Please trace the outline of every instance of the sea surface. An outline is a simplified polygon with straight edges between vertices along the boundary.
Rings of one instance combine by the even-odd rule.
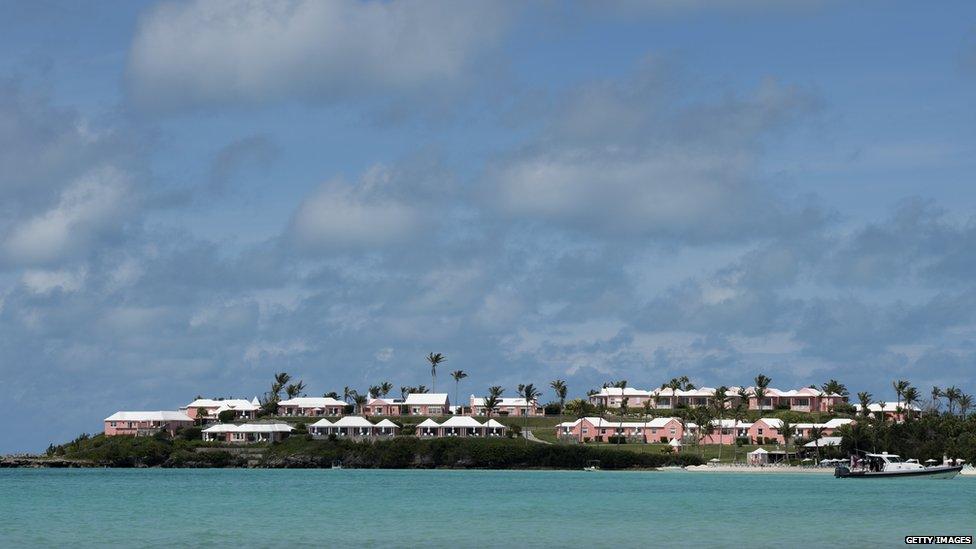
[[[769,547],[820,546],[885,547],[902,545],[906,535],[976,535],[976,478],[872,480],[834,479],[831,475],[663,472],[626,472],[391,470],[8,469],[0,471],[0,547],[72,546],[177,547],[233,546],[238,547],[321,546],[389,547]]]

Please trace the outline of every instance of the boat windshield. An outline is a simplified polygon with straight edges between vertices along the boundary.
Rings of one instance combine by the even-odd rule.
[[[890,455],[885,456],[885,457],[889,463],[898,463],[902,462],[901,458],[899,456],[891,455]]]

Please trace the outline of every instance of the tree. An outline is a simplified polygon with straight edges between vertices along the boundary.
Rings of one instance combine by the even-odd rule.
[[[900,412],[901,408],[901,404],[903,395],[906,389],[910,388],[910,382],[906,380],[897,380],[891,383],[896,393],[896,412]]]
[[[324,398],[332,398],[338,400],[339,396],[337,392],[333,391],[325,393],[323,395]]]
[[[817,462],[819,465],[821,456],[819,449],[819,439],[823,437],[824,429],[823,427],[815,425],[810,430],[810,435],[814,442]]]
[[[868,392],[862,391],[857,394],[860,403],[861,409],[861,414],[864,418],[869,416],[869,405],[871,404],[872,394]]]
[[[393,384],[388,381],[385,381],[379,384],[379,392],[376,396],[381,397],[386,397],[393,388]]]
[[[959,400],[962,395],[961,390],[954,386],[950,386],[944,390],[942,394],[946,399],[948,403],[948,410],[949,414],[954,414],[955,408],[955,403]]]
[[[550,386],[554,391],[556,395],[559,400],[560,410],[560,414],[562,414],[565,407],[565,402],[568,391],[566,383],[564,380],[557,379],[550,382]]]
[[[629,397],[624,396],[621,398],[620,417],[620,421],[619,423],[620,427],[617,440],[620,445],[620,438],[624,433],[624,429],[623,425],[625,417],[628,412]]]
[[[940,398],[944,395],[942,391],[938,386],[933,386],[931,393],[932,403],[932,407],[934,411],[938,412],[941,406]]]
[[[355,392],[356,391],[348,386],[345,386],[343,390],[343,401],[347,402],[347,404],[350,400],[350,398]]]
[[[493,386],[488,389],[488,394],[484,399],[484,407],[487,418],[486,425],[490,420],[493,413],[497,408],[504,390],[501,386]]]
[[[793,436],[793,427],[787,417],[780,418],[781,424],[779,429],[780,433],[784,440],[784,448],[786,452],[787,461],[789,462],[789,443]]]
[[[712,432],[714,427],[713,423],[714,417],[708,407],[703,406],[694,408],[691,412],[693,420],[698,426],[698,430],[696,436],[697,443],[699,447],[700,456],[704,456],[703,440]]]
[[[921,397],[918,389],[912,386],[908,386],[903,392],[902,396],[907,412],[907,416],[905,417],[911,418],[914,407],[919,401]]]
[[[767,390],[771,382],[771,378],[763,374],[760,374],[755,377],[754,382],[755,386],[754,391],[754,395],[757,400],[757,405],[760,411],[763,409],[763,401],[767,393]]]
[[[672,378],[669,382],[662,384],[661,389],[671,389],[671,409],[677,409],[677,391],[683,387],[683,383],[689,381],[685,375],[680,378]]]
[[[289,384],[285,387],[285,391],[288,399],[294,398],[298,396],[303,395],[306,386],[303,381],[299,381],[298,383],[294,384]]]
[[[971,395],[967,394],[961,394],[958,400],[959,407],[960,413],[960,417],[965,418],[968,414],[973,405],[973,400]]]
[[[830,379],[825,383],[821,386],[821,390],[826,393],[833,394],[837,394],[845,397],[849,397],[849,392],[846,386],[838,381],[834,379]]]
[[[737,458],[737,454],[738,440],[737,442],[738,434],[737,430],[739,423],[743,421],[746,415],[748,399],[740,398],[736,403],[732,410],[733,428],[733,463]]]
[[[724,427],[723,423],[726,405],[729,399],[728,394],[728,387],[724,386],[717,387],[713,400],[713,404],[719,424],[719,449],[718,458],[721,462],[723,444],[724,442]]]
[[[535,388],[533,384],[529,383],[530,384],[519,385],[519,389],[518,393],[520,397],[524,398],[525,402],[524,415],[524,435],[527,442],[528,436],[528,421],[529,407],[533,402],[537,400],[541,393],[538,389]]]
[[[432,352],[427,355],[426,359],[430,365],[431,369],[432,383],[432,389],[436,391],[436,372],[437,366],[446,361],[446,357],[440,353],[434,353]]]
[[[575,399],[570,401],[566,405],[566,410],[579,421],[586,417],[592,407],[588,402],[582,399]],[[579,443],[583,444],[582,428],[582,424],[579,427]]]
[[[463,414],[463,407],[459,400],[459,382],[469,375],[462,370],[456,370],[450,373],[456,384],[455,397],[456,395],[455,404],[461,407],[461,411]]]
[[[351,396],[353,403],[355,407],[356,413],[362,415],[365,407],[369,400],[367,395],[358,393],[357,391],[352,391]]]

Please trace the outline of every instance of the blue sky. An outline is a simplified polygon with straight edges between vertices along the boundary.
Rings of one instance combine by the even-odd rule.
[[[836,379],[888,399],[892,379],[908,378],[927,394],[933,384],[976,391],[976,186],[976,11],[971,2],[943,2],[938,10],[913,2],[767,1],[508,3],[462,2],[101,2],[0,2],[0,225],[0,411],[8,420],[0,451],[34,450],[100,428],[100,420],[118,409],[173,409],[197,396],[251,396],[265,392],[272,372],[284,370],[306,381],[311,395],[390,380],[397,386],[431,383],[422,356],[433,350],[449,356],[437,387],[448,388],[448,370],[467,370],[461,394],[565,378],[574,396],[612,379],[650,387],[684,374],[700,385],[745,384],[762,371],[784,388]]]

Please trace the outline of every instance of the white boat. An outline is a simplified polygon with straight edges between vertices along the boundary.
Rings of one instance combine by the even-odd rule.
[[[906,461],[894,454],[882,453],[880,454],[865,454],[856,467],[842,465],[836,468],[834,475],[839,478],[898,478],[919,477],[949,479],[954,478],[962,470],[962,465],[954,466],[946,465],[924,466],[915,461]]]
[[[587,464],[583,469],[583,471],[591,472],[600,471],[600,462],[597,460],[590,460]]]

